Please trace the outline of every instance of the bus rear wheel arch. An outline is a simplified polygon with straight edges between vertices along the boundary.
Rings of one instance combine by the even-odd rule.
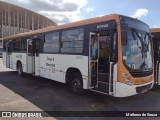
[[[69,87],[73,93],[79,94],[83,92],[83,81],[81,73],[79,70],[80,69],[74,68],[69,68],[66,73],[66,82],[69,86]]]

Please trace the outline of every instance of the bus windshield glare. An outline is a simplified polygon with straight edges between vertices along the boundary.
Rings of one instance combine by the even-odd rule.
[[[144,29],[136,29],[132,27],[131,28],[129,23],[126,24],[128,24],[127,31],[126,29],[127,34],[126,39],[127,37],[126,44],[122,44],[123,62],[126,67],[129,68],[130,71],[148,71],[152,70],[152,63],[153,65],[152,56],[152,48],[151,37],[148,31],[149,31],[149,26],[146,30]],[[144,27],[142,28],[147,28],[145,25],[144,23],[137,21],[139,20],[134,20],[139,24],[144,24],[142,25],[146,27]],[[123,41],[123,38],[122,39]]]

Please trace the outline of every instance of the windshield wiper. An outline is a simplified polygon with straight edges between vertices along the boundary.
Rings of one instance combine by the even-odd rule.
[[[145,66],[145,62],[144,62],[140,65],[139,70],[140,68],[142,71]]]
[[[136,29],[132,29],[133,33],[134,33],[135,33],[138,38],[139,39],[141,43],[141,48],[140,46],[142,57],[143,58],[145,58],[146,54],[148,50],[149,43],[147,44],[144,43],[143,39],[145,39],[147,35],[147,32],[144,38],[141,37],[138,33]],[[134,34],[133,34],[134,36],[132,37],[136,38]]]
[[[152,68],[149,68],[147,64],[144,62],[146,61],[144,61],[139,68],[140,69],[144,71],[152,70]]]

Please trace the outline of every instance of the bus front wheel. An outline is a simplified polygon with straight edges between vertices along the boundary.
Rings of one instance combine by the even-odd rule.
[[[73,93],[80,94],[83,92],[83,86],[82,77],[80,73],[76,72],[72,74],[70,80],[70,89],[71,89]]]
[[[21,76],[23,76],[23,71],[22,64],[20,62],[18,65],[17,72],[18,70],[18,75]]]

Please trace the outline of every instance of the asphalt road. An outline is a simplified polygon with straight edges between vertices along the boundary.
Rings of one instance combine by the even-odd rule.
[[[16,71],[13,71],[4,67],[2,63],[2,59],[0,59],[0,111],[160,111],[160,86],[154,86],[154,88],[148,92],[146,93],[133,96],[124,98],[116,98],[109,96],[107,96],[96,93],[89,91],[85,91],[84,95],[76,95],[71,92],[65,84],[38,77],[35,77],[31,75],[25,75],[24,77],[20,77],[18,76]],[[135,119],[148,119],[146,118],[132,118]],[[56,119],[68,119],[66,118],[53,118]],[[151,119],[159,119],[157,118],[148,118]],[[87,119],[91,119],[91,118],[85,118]],[[93,118],[92,119],[96,119],[97,118]]]

